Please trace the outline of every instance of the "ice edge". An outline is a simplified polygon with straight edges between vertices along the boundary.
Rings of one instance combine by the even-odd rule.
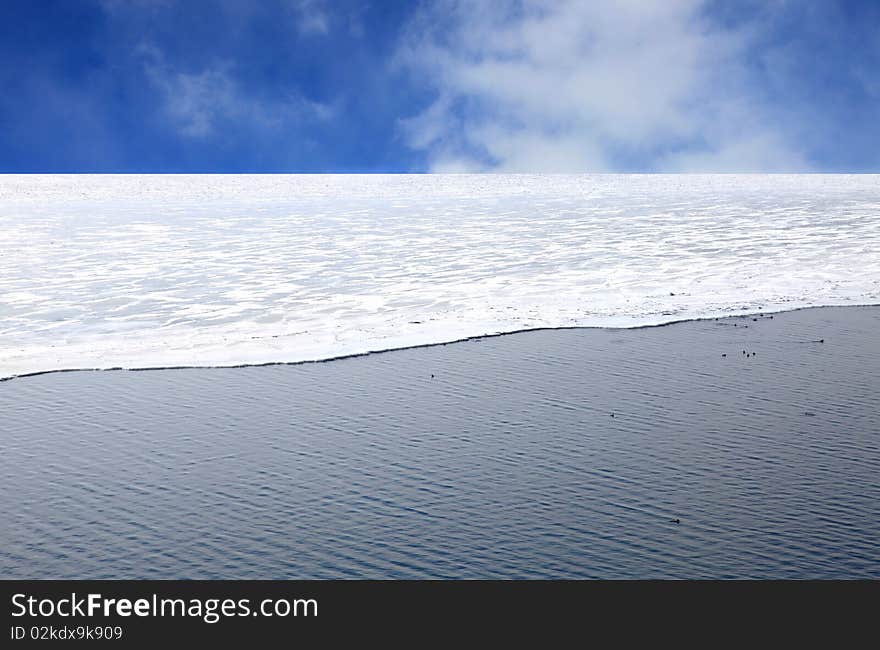
[[[495,338],[531,332],[565,330],[617,330],[626,331],[664,327],[690,322],[738,319],[749,317],[783,314],[816,309],[842,309],[880,307],[880,303],[866,302],[854,302],[843,305],[839,304],[824,304],[801,306],[782,309],[733,312],[723,314],[681,318],[659,322],[640,323],[628,326],[577,325],[571,326],[542,326],[472,335],[455,339],[408,345],[397,346],[337,355],[287,361],[274,361],[247,363],[133,366],[129,367],[117,366],[50,369],[9,375],[0,375],[0,383],[14,380],[50,374],[77,372],[110,372],[114,371],[141,372],[167,370],[245,368],[281,366],[290,366],[325,363],[398,351],[443,346],[491,338]]]

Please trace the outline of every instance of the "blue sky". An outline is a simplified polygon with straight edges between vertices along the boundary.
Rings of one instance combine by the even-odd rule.
[[[345,0],[2,0],[0,8],[0,172],[402,172],[453,171],[880,171],[880,2],[636,0],[614,2],[556,1],[438,1],[408,2]]]

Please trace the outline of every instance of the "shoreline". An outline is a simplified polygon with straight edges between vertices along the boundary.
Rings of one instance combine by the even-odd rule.
[[[167,370],[250,368],[282,366],[296,366],[310,364],[318,364],[407,350],[437,347],[533,332],[579,330],[622,331],[638,331],[647,329],[668,327],[684,323],[731,320],[758,317],[767,317],[809,310],[829,310],[875,308],[880,307],[880,302],[848,305],[813,305],[773,311],[752,311],[722,316],[711,316],[679,319],[660,323],[652,323],[629,326],[578,326],[536,327],[468,336],[450,340],[385,348],[318,358],[292,361],[276,361],[206,365],[159,365],[127,367],[119,366],[101,367],[65,368],[44,370],[0,377],[0,383],[58,373],[93,372],[145,372]]]

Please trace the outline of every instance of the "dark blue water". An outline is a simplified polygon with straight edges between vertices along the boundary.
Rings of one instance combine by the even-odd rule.
[[[58,373],[0,383],[0,572],[2,578],[266,578],[349,577],[785,578],[880,577],[880,308],[808,309],[768,318],[694,322],[637,330],[568,330],[542,331],[314,364],[252,368]]]

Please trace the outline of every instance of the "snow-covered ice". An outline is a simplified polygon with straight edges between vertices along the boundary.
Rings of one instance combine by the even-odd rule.
[[[823,305],[880,303],[880,177],[870,175],[441,175],[176,176],[0,175],[0,377],[67,368],[202,366],[302,361],[537,327],[582,326],[630,327],[685,319]]]

